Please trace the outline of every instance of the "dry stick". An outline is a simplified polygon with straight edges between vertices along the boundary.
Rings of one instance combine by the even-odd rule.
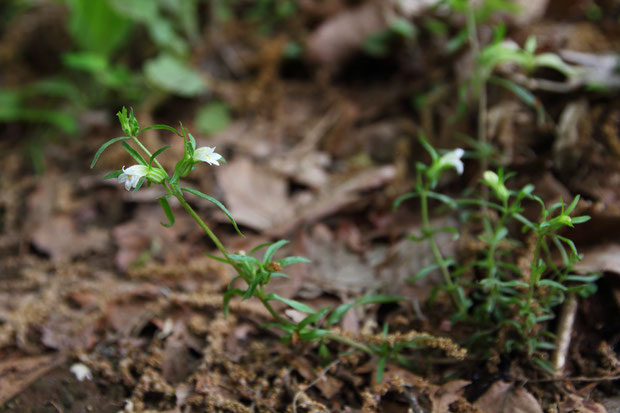
[[[322,372],[318,377],[306,386],[303,390],[299,390],[295,395],[292,402],[293,406],[293,413],[297,413],[297,399],[306,391],[318,383],[319,381],[324,379],[329,371],[330,371],[332,367],[340,363],[340,359],[337,359],[331,363],[327,366],[325,368]]]
[[[563,305],[557,334],[556,347],[553,357],[554,376],[560,377],[563,373],[567,355],[570,344],[573,327],[578,306],[578,302],[575,293],[569,293],[566,300]]]

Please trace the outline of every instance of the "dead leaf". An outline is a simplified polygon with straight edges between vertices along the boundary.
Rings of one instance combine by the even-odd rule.
[[[432,413],[442,413],[450,411],[449,406],[460,398],[462,397],[465,387],[469,385],[471,382],[464,380],[453,380],[440,386],[429,394],[429,397],[432,403]]]
[[[58,350],[76,350],[80,349],[85,350],[92,348],[97,343],[98,339],[96,332],[97,324],[90,321],[87,322],[79,317],[62,316],[57,314],[52,314],[42,327],[41,330],[42,334],[41,341],[46,347]]]
[[[109,234],[106,230],[90,227],[86,232],[82,232],[77,229],[74,219],[66,215],[59,215],[43,221],[32,233],[32,241],[34,246],[39,250],[49,254],[52,260],[57,261],[66,261],[92,251],[102,251],[107,247],[109,239]]]
[[[612,272],[620,275],[620,244],[616,243],[610,243],[608,244],[600,245],[587,249],[581,249],[580,252],[584,254],[583,259],[575,264],[575,269],[586,272]]]
[[[29,385],[55,367],[63,363],[66,357],[64,355],[55,354],[48,355],[18,358],[13,358],[0,362],[0,406],[17,395],[17,394],[26,389]]]
[[[164,350],[162,365],[162,376],[168,383],[177,384],[184,380],[192,371],[195,367],[197,358],[191,356],[190,349],[197,350],[201,348],[189,332],[183,320],[178,320],[174,323],[173,332],[166,340]]]
[[[286,179],[247,159],[241,159],[228,163],[225,167],[217,169],[217,176],[218,184],[224,189],[227,208],[235,218],[236,222],[258,230],[269,230],[279,223],[290,219],[293,215],[293,209],[288,196],[288,184]]]
[[[568,394],[564,400],[558,404],[559,413],[570,413],[574,412],[587,413],[607,413],[607,410],[602,405],[591,400],[585,400],[585,399],[573,394]]]
[[[486,413],[544,413],[538,402],[524,387],[516,386],[512,383],[497,381],[473,404],[477,407],[481,409]]]

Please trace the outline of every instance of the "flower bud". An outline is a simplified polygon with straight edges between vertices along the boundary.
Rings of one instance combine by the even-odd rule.
[[[146,175],[148,180],[150,181],[157,184],[161,184],[165,179],[167,176],[166,172],[162,169],[161,168],[151,167]]]

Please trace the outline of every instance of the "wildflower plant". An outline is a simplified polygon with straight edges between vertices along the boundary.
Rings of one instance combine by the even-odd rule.
[[[191,216],[219,250],[221,256],[206,254],[211,258],[231,266],[237,274],[230,282],[223,296],[223,312],[228,316],[230,300],[237,295],[243,300],[254,298],[259,300],[274,319],[264,327],[273,327],[283,331],[282,340],[295,345],[301,341],[319,343],[319,356],[326,362],[332,357],[328,345],[330,341],[342,343],[354,350],[363,352],[378,358],[377,379],[381,378],[387,361],[394,361],[408,366],[405,350],[416,350],[423,346],[441,348],[454,357],[461,358],[465,356],[464,350],[445,339],[415,332],[405,336],[388,334],[386,325],[382,337],[358,337],[339,331],[336,325],[351,308],[361,305],[388,303],[399,301],[405,298],[382,294],[367,295],[335,307],[324,307],[317,311],[305,304],[273,293],[269,293],[264,289],[274,277],[289,277],[282,270],[291,265],[311,262],[304,257],[292,256],[279,259],[274,258],[279,249],[288,244],[287,239],[259,245],[247,253],[230,253],[215,234],[185,199],[186,193],[208,200],[219,208],[228,218],[239,235],[243,236],[230,212],[220,201],[195,189],[181,186],[180,180],[188,175],[200,164],[204,163],[215,167],[226,162],[223,156],[215,152],[215,147],[197,147],[195,138],[180,124],[181,133],[169,125],[154,125],[141,129],[131,109],[129,113],[124,107],[117,115],[125,135],[108,141],[99,148],[91,164],[91,169],[107,147],[119,142],[125,150],[138,163],[107,174],[104,179],[116,179],[129,191],[137,192],[143,185],[161,185],[167,193],[157,199],[168,221],[161,224],[168,227],[174,224],[175,218],[168,200],[175,197],[185,211]],[[164,146],[152,153],[139,140],[140,133],[151,129],[168,130],[183,139],[184,151],[182,159],[177,162],[171,175],[156,158],[171,146]],[[461,171],[463,166],[459,159],[462,153],[455,153],[438,159],[434,174],[438,175],[444,168],[454,166]],[[274,307],[274,302],[280,302],[302,315],[294,319],[280,313]],[[266,249],[261,260],[253,256],[261,249]],[[240,279],[245,286],[237,286]]]
[[[424,138],[420,137],[421,144],[431,154],[431,165],[417,163],[417,176],[414,191],[401,196],[393,203],[396,209],[404,200],[419,198],[422,218],[421,234],[408,236],[414,242],[429,242],[436,262],[416,274],[410,281],[416,281],[439,269],[443,277],[443,284],[436,289],[435,294],[442,289],[448,292],[456,310],[452,321],[468,323],[478,331],[467,339],[469,346],[483,344],[482,349],[486,352],[499,341],[503,352],[523,351],[542,367],[551,371],[551,366],[545,359],[544,351],[553,349],[555,336],[545,329],[545,323],[555,317],[554,310],[570,292],[585,297],[595,293],[598,275],[581,275],[574,273],[573,266],[581,258],[573,242],[559,233],[564,229],[588,221],[588,216],[570,217],[579,202],[579,195],[568,205],[560,202],[547,207],[542,199],[534,194],[534,186],[529,184],[518,190],[509,190],[505,182],[512,176],[500,169],[496,172],[488,170],[483,173],[480,183],[490,189],[490,199],[453,199],[434,190],[442,172],[450,166],[462,173],[463,150],[457,149],[440,156]],[[429,197],[461,211],[474,207],[479,209],[463,215],[471,220],[478,219],[482,230],[477,236],[482,245],[475,260],[469,264],[459,264],[456,257],[443,257],[434,238],[437,233],[448,232],[460,236],[455,227],[431,228],[428,209]],[[534,202],[540,206],[540,218],[535,222],[523,215],[525,202]],[[553,249],[558,250],[563,264],[557,265],[553,255]],[[514,258],[520,255],[526,257],[529,263],[524,265]],[[463,274],[474,274],[475,279],[466,279]],[[532,240],[530,245],[524,245],[523,240]]]

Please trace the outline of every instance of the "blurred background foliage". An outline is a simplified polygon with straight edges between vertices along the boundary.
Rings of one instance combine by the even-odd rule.
[[[230,111],[226,103],[212,100],[204,71],[199,70],[191,58],[206,32],[234,19],[253,26],[258,36],[271,36],[281,22],[296,12],[295,2],[286,0],[230,1],[183,0],[56,0],[4,0],[0,6],[0,61],[4,67],[0,74],[0,123],[17,125],[38,172],[43,170],[42,146],[47,141],[77,136],[81,129],[81,116],[98,110],[113,111],[122,105],[140,106],[147,100],[158,102],[169,96],[184,98],[200,98],[206,104],[197,110],[196,122],[201,132],[208,134],[225,128],[230,120]]]

